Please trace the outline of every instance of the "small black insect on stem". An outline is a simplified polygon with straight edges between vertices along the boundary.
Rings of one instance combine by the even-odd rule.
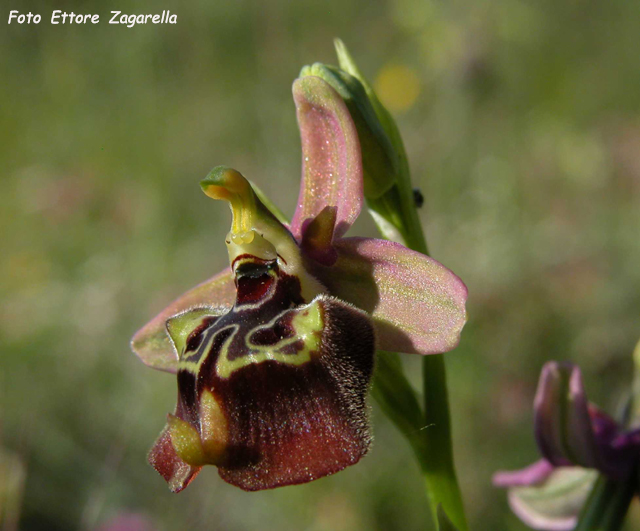
[[[413,189],[413,193],[414,201],[416,208],[420,208],[423,206],[424,202],[424,197],[420,189],[416,187],[416,188]]]

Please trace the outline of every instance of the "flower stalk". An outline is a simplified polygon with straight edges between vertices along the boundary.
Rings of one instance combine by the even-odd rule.
[[[633,473],[630,479],[622,482],[607,478],[603,475],[598,477],[584,506],[574,531],[618,531],[622,529],[629,506],[634,496],[637,486],[637,474]]]

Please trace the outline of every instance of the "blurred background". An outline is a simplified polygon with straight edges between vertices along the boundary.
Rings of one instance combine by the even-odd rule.
[[[247,494],[220,481],[214,468],[206,469],[186,491],[175,496],[146,461],[146,454],[175,404],[175,377],[146,368],[128,349],[131,335],[178,294],[221,269],[227,260],[223,239],[229,227],[229,209],[203,196],[197,183],[215,164],[233,166],[258,183],[285,212],[293,213],[300,173],[300,147],[290,87],[301,66],[317,61],[336,64],[331,39],[341,36],[398,121],[406,143],[414,180],[426,196],[422,215],[432,255],[458,273],[469,286],[469,321],[458,349],[447,355],[457,463],[471,526],[477,530],[525,530],[508,509],[505,493],[490,486],[494,470],[522,467],[538,457],[532,431],[532,402],[540,367],[548,359],[569,359],[581,365],[591,399],[613,414],[620,407],[630,380],[631,352],[640,335],[640,70],[638,62],[640,12],[636,3],[623,0],[551,1],[308,0],[157,2],[140,0],[117,6],[129,13],[176,13],[178,25],[110,26],[104,2],[10,2],[3,3],[0,37],[0,235],[0,489],[6,529],[45,530],[94,529],[130,521],[140,530],[210,529],[231,530],[431,530],[422,483],[407,444],[373,404],[375,447],[358,466],[304,486]],[[49,25],[53,8],[101,15],[99,25]],[[40,25],[5,24],[10,8],[42,14]],[[375,235],[366,214],[351,233]],[[640,527],[640,509],[634,505],[628,530]],[[418,359],[404,356],[407,369],[417,368]]]

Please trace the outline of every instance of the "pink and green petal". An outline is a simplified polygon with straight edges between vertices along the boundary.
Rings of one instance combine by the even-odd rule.
[[[235,300],[236,290],[230,269],[226,269],[217,275],[193,288],[174,301],[135,334],[131,342],[132,349],[145,364],[153,368],[173,373],[177,371],[178,356],[171,342],[166,330],[166,323],[168,319],[186,310],[196,307],[206,307],[219,314],[229,311]]]
[[[458,344],[460,334],[466,320],[465,304],[467,296],[467,288],[457,276],[437,261],[394,242],[364,238],[345,238],[334,243],[339,257],[333,266],[312,265],[316,275],[332,294],[366,311],[373,317],[379,349],[406,353],[431,354],[449,351]]]
[[[290,228],[299,242],[307,225],[327,206],[336,208],[334,239],[343,236],[359,215],[363,200],[363,184],[362,161],[357,131],[348,109],[340,96],[327,82],[316,76],[305,76],[294,81],[293,91],[301,137],[303,157],[302,182],[297,206]]]

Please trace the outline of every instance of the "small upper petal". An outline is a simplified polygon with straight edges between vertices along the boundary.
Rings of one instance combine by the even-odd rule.
[[[153,368],[173,373],[177,371],[178,356],[166,331],[166,323],[168,319],[188,309],[198,307],[207,307],[222,314],[232,307],[236,297],[236,290],[232,273],[228,268],[217,275],[193,288],[174,301],[135,334],[131,342],[131,346],[133,350],[145,364]]]
[[[465,303],[467,296],[466,286],[456,275],[437,261],[394,242],[365,238],[345,238],[334,243],[339,257],[332,267],[314,266],[314,272],[332,294],[370,313],[374,319],[379,349],[399,352],[425,354],[441,353],[451,350],[458,344],[460,333],[466,321]]]
[[[363,184],[362,161],[357,131],[348,109],[339,94],[326,81],[314,76],[307,76],[295,80],[293,87],[293,94],[296,106],[302,145],[303,158],[302,182],[298,203],[290,228],[299,242],[306,223],[313,219],[327,206],[336,207],[336,227],[334,233],[334,239],[343,235],[359,215],[363,200]]]

